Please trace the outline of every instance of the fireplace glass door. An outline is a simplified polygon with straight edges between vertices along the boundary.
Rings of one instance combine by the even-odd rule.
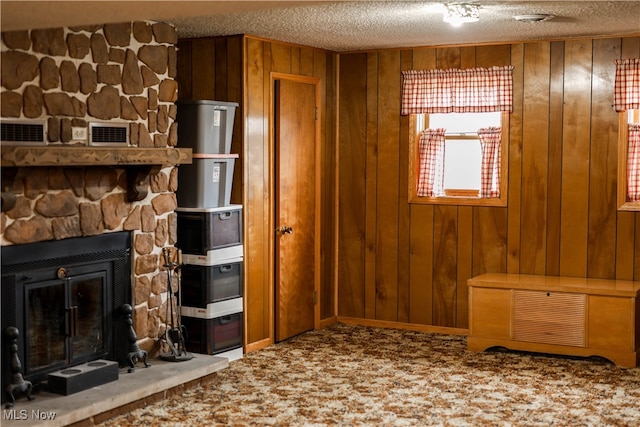
[[[25,348],[27,356],[26,366],[35,371],[48,367],[62,366],[66,365],[65,336],[65,316],[66,300],[65,293],[66,283],[58,281],[42,282],[25,287],[26,311],[26,324],[28,341]]]
[[[72,331],[72,340],[71,353],[72,359],[85,358],[105,350],[105,325],[103,321],[105,317],[104,296],[105,292],[104,287],[105,278],[104,272],[85,276],[77,280],[71,280],[70,287],[70,299],[71,315],[74,319],[73,324],[76,329]]]
[[[107,353],[106,332],[106,289],[107,271],[95,271],[88,273],[75,275],[58,280],[40,282],[25,285],[26,326],[28,339],[25,350],[27,375],[45,369],[49,371],[57,366],[64,367],[95,359]]]

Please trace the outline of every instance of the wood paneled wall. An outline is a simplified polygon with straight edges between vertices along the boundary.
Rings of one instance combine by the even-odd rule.
[[[267,41],[248,36],[234,36],[199,39],[181,40],[178,44],[178,78],[180,99],[210,99],[240,103],[240,113],[236,113],[232,152],[241,154],[235,170],[231,202],[244,204],[245,338],[246,349],[251,350],[273,343],[273,273],[270,245],[274,234],[268,223],[273,196],[273,185],[270,174],[270,163],[273,159],[270,147],[270,77],[271,72],[320,77],[322,87],[322,133],[320,142],[322,147],[321,260],[321,288],[319,301],[322,320],[335,316],[335,273],[336,159],[336,101],[337,55],[323,50]]]
[[[616,58],[640,57],[640,37],[589,39],[497,45],[388,50],[340,55],[339,86],[339,143],[338,316],[454,328],[468,328],[467,278],[486,272],[500,272],[640,280],[640,214],[616,211],[618,114],[611,108]],[[487,67],[514,64],[514,112],[510,115],[509,142],[508,206],[504,208],[408,204],[408,117],[400,117],[401,70],[414,69]]]
[[[244,189],[247,211],[245,215],[248,225],[245,242],[248,246],[245,251],[247,258],[245,271],[249,295],[248,306],[247,334],[248,342],[256,342],[264,338],[272,339],[269,330],[273,327],[269,308],[272,303],[269,291],[273,286],[273,279],[267,272],[272,271],[268,255],[269,243],[273,236],[273,230],[268,228],[265,220],[270,214],[273,183],[269,181],[269,162],[272,157],[268,150],[269,144],[270,72],[274,72],[317,77],[321,78],[322,108],[323,106],[321,141],[322,147],[321,230],[321,290],[320,295],[321,319],[334,316],[334,278],[333,269],[335,241],[333,230],[335,230],[335,117],[335,74],[336,56],[319,49],[307,48],[248,38],[245,47],[246,72],[245,113],[246,122],[245,151],[247,165]],[[263,308],[261,315],[259,306]]]
[[[572,40],[498,45],[405,49],[339,54],[244,36],[181,40],[178,45],[179,99],[210,99],[239,102],[232,151],[239,154],[231,201],[245,205],[245,337],[248,350],[272,343],[272,286],[270,251],[271,232],[267,223],[273,195],[269,171],[269,143],[270,71],[321,77],[323,84],[323,105],[321,318],[330,319],[336,310],[339,317],[450,328],[468,328],[466,279],[485,272],[510,272],[640,280],[640,214],[616,211],[618,114],[611,107],[616,58],[640,57],[640,37]],[[514,112],[510,115],[509,142],[508,206],[504,208],[408,204],[408,118],[400,116],[401,70],[410,69],[487,67],[514,64]],[[338,225],[334,216],[338,196]]]
[[[243,140],[244,130],[243,121],[244,111],[243,96],[244,92],[243,71],[243,48],[244,40],[243,36],[204,38],[180,40],[178,44],[177,69],[178,93],[178,100],[213,100],[227,102],[235,102],[239,105],[235,115],[231,152],[240,154],[243,150]],[[235,163],[231,200],[232,204],[243,204],[242,190],[244,178],[243,174],[244,160],[242,155]]]

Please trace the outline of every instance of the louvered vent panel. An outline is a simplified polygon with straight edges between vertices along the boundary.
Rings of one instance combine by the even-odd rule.
[[[520,341],[584,347],[585,343],[585,325],[586,299],[585,295],[579,294],[526,291],[514,291],[514,315],[513,332],[515,340]]]
[[[110,125],[92,124],[90,125],[91,133],[91,145],[128,145],[128,125],[126,124]]]
[[[0,122],[1,134],[1,140],[3,143],[7,143],[15,145],[43,145],[45,142],[45,132],[43,123],[10,122]]]

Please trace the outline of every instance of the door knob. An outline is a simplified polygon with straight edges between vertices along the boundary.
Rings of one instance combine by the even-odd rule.
[[[292,227],[284,226],[282,226],[277,228],[276,227],[275,231],[280,233],[281,235],[290,234],[293,232]]]

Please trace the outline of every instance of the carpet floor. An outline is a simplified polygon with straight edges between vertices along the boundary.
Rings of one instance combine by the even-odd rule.
[[[474,353],[466,351],[466,337],[401,330],[356,326],[339,323],[325,329],[310,332],[246,355],[215,375],[211,382],[187,391],[183,394],[108,420],[101,426],[267,426],[337,426],[344,425],[379,426],[640,426],[640,368],[624,369],[598,358],[583,359],[505,351]]]

